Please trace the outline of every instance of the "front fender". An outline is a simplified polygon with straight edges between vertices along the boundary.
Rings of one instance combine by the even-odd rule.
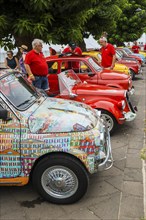
[[[123,121],[122,121],[118,119],[123,117],[122,110],[118,108],[118,104],[116,102],[106,101],[99,101],[90,106],[93,108],[100,110],[105,110],[112,114],[114,118],[115,118],[118,123],[119,124],[123,124]]]
[[[128,68],[131,70],[132,70],[136,73],[138,73],[138,69],[133,67]]]
[[[118,84],[114,85],[116,84],[113,84],[109,83],[111,84],[107,84],[105,85],[111,87],[115,88],[119,88],[123,89],[123,87]]]

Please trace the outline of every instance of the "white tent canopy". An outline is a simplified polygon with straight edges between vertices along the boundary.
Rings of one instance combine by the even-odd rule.
[[[97,41],[97,40],[94,39],[92,35],[90,35],[89,38],[84,38],[84,39],[86,46],[87,50],[92,49],[99,49],[100,47],[100,46]],[[50,42],[50,45],[48,44],[44,44],[43,47],[43,52],[45,56],[49,56],[49,46],[50,46],[54,49],[58,52],[61,52],[66,45],[52,44]],[[4,60],[6,56],[6,52],[3,47],[2,49],[0,46],[0,62],[4,62]],[[141,37],[137,40],[137,42],[144,45],[146,42],[146,33],[143,33]],[[19,50],[15,49],[13,50],[14,54],[15,55],[18,51]],[[130,42],[130,45],[132,45],[132,42]]]

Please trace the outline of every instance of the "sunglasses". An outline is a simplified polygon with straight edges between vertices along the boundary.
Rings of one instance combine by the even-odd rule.
[[[7,55],[11,55],[9,52]]]

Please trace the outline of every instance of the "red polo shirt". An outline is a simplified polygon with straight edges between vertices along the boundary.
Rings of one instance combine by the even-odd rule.
[[[33,50],[32,50],[26,54],[25,60],[25,64],[28,64],[29,65],[32,72],[35,76],[46,76],[48,73],[48,66],[46,62],[45,58],[42,52],[38,53]]]
[[[61,52],[64,53],[72,53],[72,51],[70,47],[68,47],[64,48],[65,49]]]
[[[101,57],[102,55],[101,65],[105,68],[110,67],[112,65],[113,55],[115,55],[115,49],[113,45],[108,43],[106,47],[102,47],[101,50]]]
[[[133,47],[132,45],[132,51],[135,53],[139,53],[139,51],[140,47],[138,45],[134,45]]]
[[[82,55],[82,51],[80,47],[76,47],[73,52],[74,53],[78,55]]]

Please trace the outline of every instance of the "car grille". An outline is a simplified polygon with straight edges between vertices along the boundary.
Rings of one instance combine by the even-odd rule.
[[[134,106],[133,106],[130,98],[128,94],[128,92],[126,92],[126,99],[129,107],[132,112],[135,113],[135,111]]]

